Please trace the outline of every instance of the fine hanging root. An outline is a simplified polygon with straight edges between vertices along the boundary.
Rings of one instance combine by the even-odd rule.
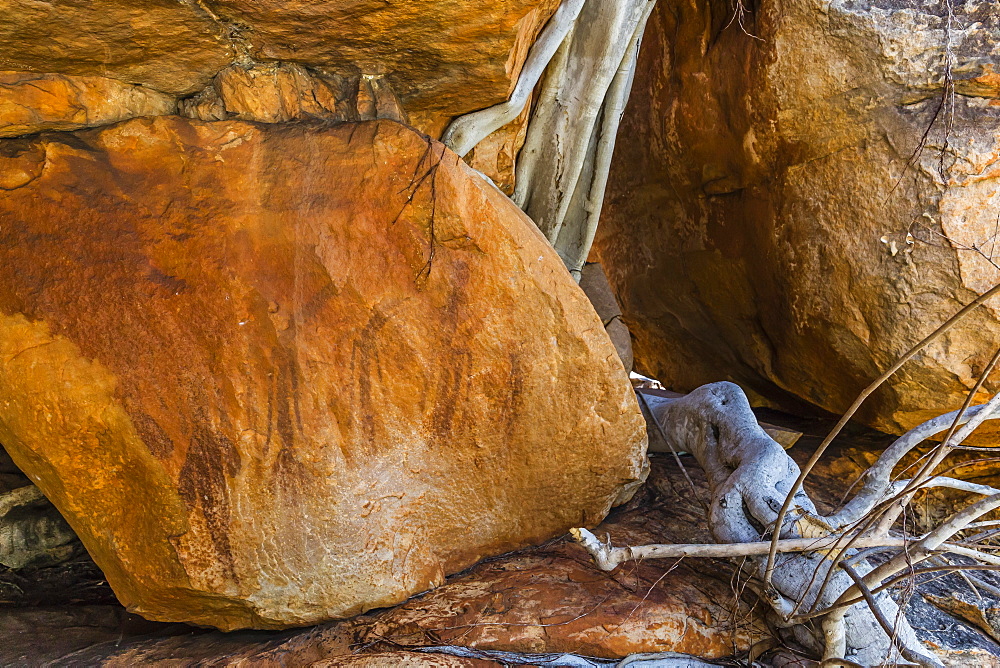
[[[478,143],[521,113],[533,89],[542,80],[537,103],[531,116],[524,145],[517,161],[514,201],[532,218],[559,254],[577,281],[592,244],[601,210],[618,127],[632,84],[639,44],[655,0],[564,0],[533,46],[510,99],[504,103],[457,118],[447,127],[442,141],[460,155],[465,155]]]
[[[939,562],[942,552],[974,559],[982,570],[1000,569],[1000,557],[979,548],[978,543],[993,536],[994,525],[977,522],[984,515],[1000,507],[1000,490],[934,474],[944,455],[987,419],[1000,418],[1000,393],[984,404],[935,418],[898,438],[866,473],[856,494],[838,511],[821,517],[807,494],[797,485],[799,466],[758,425],[744,394],[734,383],[707,384],[684,397],[654,404],[652,411],[673,448],[691,453],[707,473],[711,502],[707,524],[718,544],[614,547],[583,528],[572,532],[604,571],[628,560],[687,556],[746,558],[756,579],[763,582],[773,535],[777,536],[771,585],[758,587],[762,598],[773,608],[776,625],[790,630],[798,641],[828,661],[870,665],[898,662],[940,667],[932,652],[923,646],[889,594],[890,588],[919,572],[949,570]],[[916,490],[946,487],[985,497],[943,521],[925,536],[908,536],[894,531],[884,517],[895,517],[899,501],[908,501]],[[892,470],[904,456],[927,438],[948,431],[948,437],[913,479],[892,481]],[[779,530],[775,531],[784,499],[794,489],[794,498]],[[875,568],[865,558],[880,551],[889,557]],[[956,541],[954,536],[971,528],[976,535]]]

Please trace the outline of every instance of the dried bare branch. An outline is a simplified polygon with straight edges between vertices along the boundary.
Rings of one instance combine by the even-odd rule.
[[[789,490],[777,516],[776,524],[781,526],[796,496],[801,492],[803,482],[830,445],[867,398],[907,362],[926,347],[960,322],[978,307],[1000,292],[1000,282],[965,306],[902,356],[886,371],[862,391],[812,455]],[[772,548],[768,556],[764,577],[765,584],[770,585],[773,577],[776,560],[778,532],[772,538]]]

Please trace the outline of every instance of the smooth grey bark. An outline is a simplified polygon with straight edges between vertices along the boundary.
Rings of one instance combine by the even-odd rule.
[[[520,113],[544,71],[537,100],[528,124],[525,143],[517,159],[514,201],[533,219],[577,280],[591,248],[600,214],[618,127],[631,88],[641,36],[656,0],[564,0],[530,51],[514,92],[507,102],[457,118],[447,127],[442,141],[460,155],[465,155],[480,141]]]
[[[540,97],[530,120],[524,146],[517,160],[514,201],[532,218],[577,279],[591,247],[599,218],[618,126],[630,91],[641,36],[656,0],[587,0],[578,18],[577,23],[546,72]]]
[[[522,112],[534,88],[557,51],[574,28],[585,0],[564,0],[553,15],[530,49],[510,99],[492,107],[467,114],[452,121],[446,129],[441,141],[460,156],[464,156],[489,135],[514,119]]]

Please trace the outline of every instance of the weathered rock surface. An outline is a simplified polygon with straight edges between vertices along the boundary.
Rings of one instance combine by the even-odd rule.
[[[124,3],[113,0],[75,0],[57,3],[43,3],[32,0],[9,0],[0,19],[0,68],[30,72],[109,77],[129,83],[142,84],[172,95],[190,94],[200,88],[236,55],[228,32],[194,1],[146,0]]]
[[[524,144],[532,105],[529,100],[522,112],[512,121],[489,135],[477,144],[464,158],[469,165],[486,175],[508,196],[512,196],[515,188],[517,156]]]
[[[223,70],[216,76],[212,84],[199,94],[181,101],[180,113],[185,116],[207,121],[231,118],[272,123],[311,118],[345,121],[358,119],[356,113],[352,116],[353,107],[348,84],[339,77],[319,77],[299,64],[269,63],[268,64],[247,66],[234,65]]]
[[[538,31],[558,5],[558,0],[502,0],[498,2],[453,2],[442,0],[433,2],[388,4],[371,0],[354,3],[275,0],[209,0],[205,4],[226,23],[249,26],[241,35],[249,54],[256,60],[289,60],[334,70],[357,68],[363,73],[388,75],[403,100],[416,108],[456,115],[504,100],[510,92],[525,56]]]
[[[196,662],[200,665],[402,665],[401,660],[422,661],[406,648],[452,645],[491,651],[554,653],[568,652],[610,659],[647,651],[672,651],[717,658],[743,653],[768,631],[758,613],[739,600],[730,585],[731,572],[712,561],[647,561],[609,574],[595,569],[584,550],[567,538],[493,559],[448,579],[445,585],[396,607],[309,629],[269,634],[250,632],[192,634],[176,627],[161,629],[159,638],[126,637],[124,641],[103,642],[60,658],[54,665],[126,666],[167,660]],[[706,536],[701,508],[686,490],[680,498],[671,487],[678,472],[671,461],[653,462],[650,484],[627,506],[616,511],[599,527],[616,541],[701,540]],[[426,656],[423,661],[445,660],[437,655]]]
[[[709,381],[731,379],[785,406],[802,400],[831,411],[841,411],[880,371],[1000,276],[988,257],[994,255],[1000,147],[1000,98],[996,88],[1000,18],[993,3],[955,3],[950,39],[956,95],[941,111],[948,5],[898,0],[764,0],[755,14],[737,18],[726,2],[660,0],[645,36],[633,93],[623,124],[617,149],[596,250],[618,295],[635,340],[636,367],[683,392]],[[895,433],[957,406],[1000,340],[1000,304],[978,313],[920,355],[871,399],[861,416],[870,424]],[[928,126],[932,126],[922,152],[917,150]]]
[[[68,130],[109,124],[134,117],[165,115],[176,112],[176,103],[173,97],[146,87],[133,85],[105,77],[79,77],[19,72],[0,72],[0,137],[9,137],[49,130]]]
[[[124,4],[107,0],[40,3],[29,0],[11,0],[0,18],[0,70],[108,77],[184,98],[204,90],[218,73],[229,65],[267,67],[278,61],[345,76],[385,77],[402,101],[417,127],[437,137],[450,117],[504,101],[514,86],[530,44],[558,5],[558,0],[502,0],[498,1],[393,3],[374,0],[347,3],[333,0],[144,0]]]
[[[486,556],[544,540],[579,524],[594,525],[645,476],[645,427],[624,371],[591,306],[529,220],[449,151],[399,124],[385,121],[324,127],[196,121],[163,117],[129,121],[106,129],[6,141],[0,172],[14,187],[0,203],[0,441],[75,529],[126,607],[152,619],[180,620],[225,628],[299,626],[399,602]]]
[[[179,101],[179,113],[184,116],[207,121],[233,119],[271,123],[308,119],[316,119],[331,122],[386,119],[407,123],[408,118],[390,84],[381,76],[343,76],[312,71],[298,64],[273,62],[264,64],[234,65],[222,70],[208,87],[196,95]]]

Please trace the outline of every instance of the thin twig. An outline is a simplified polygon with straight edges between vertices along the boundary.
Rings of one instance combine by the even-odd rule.
[[[655,427],[661,439],[666,443],[670,450],[676,463],[680,469],[691,489],[693,498],[698,501],[708,515],[708,506],[701,498],[697,488],[682,461],[672,442],[666,436],[663,429],[648,403],[642,391],[635,391],[638,396]]]
[[[774,570],[777,547],[785,517],[794,498],[801,488],[805,479],[833,441],[867,398],[907,362],[931,343],[953,327],[975,309],[1000,292],[1000,283],[998,283],[964,307],[902,356],[889,369],[862,391],[810,458],[789,491],[774,523],[775,529],[773,534],[764,575],[764,585],[770,589]]]

